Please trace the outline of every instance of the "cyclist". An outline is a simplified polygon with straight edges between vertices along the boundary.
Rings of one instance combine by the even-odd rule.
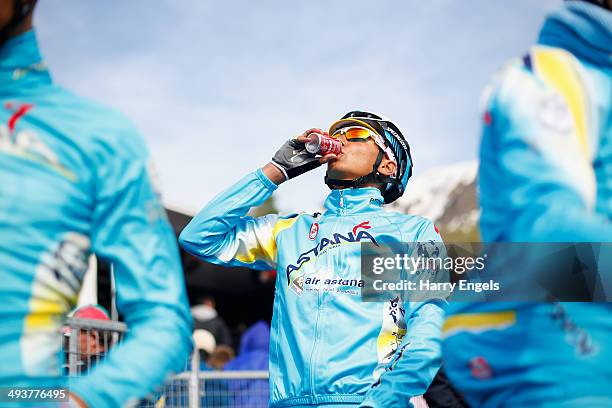
[[[111,351],[104,363],[97,364],[87,376],[77,378],[69,384],[76,402],[95,407],[118,406],[147,394],[172,371],[182,370],[190,348],[191,321],[175,238],[147,172],[148,153],[141,136],[123,116],[114,111],[79,97],[54,84],[40,56],[31,20],[34,0],[1,0],[0,5],[0,264],[0,387],[54,388],[66,386],[66,380],[61,377],[61,330],[64,316],[74,307],[91,252],[114,265],[118,307],[130,329],[125,341]]]
[[[484,240],[490,242],[557,242],[612,243],[612,116],[610,111],[612,94],[612,14],[609,0],[569,1],[548,17],[540,33],[538,44],[524,57],[508,65],[494,81],[486,99],[479,180],[482,210],[481,229]],[[470,405],[480,407],[612,407],[612,350],[610,339],[612,332],[612,309],[609,303],[522,302],[464,303],[451,302],[443,331],[445,364],[448,375],[465,395]],[[610,289],[609,271],[600,263],[601,281]],[[600,262],[609,254],[602,245]],[[534,285],[534,280],[526,277],[524,285]]]
[[[424,394],[439,368],[439,336],[443,299],[403,303],[395,299],[384,302],[361,302],[360,242],[385,243],[427,241],[441,242],[441,238],[431,222],[423,218],[383,210],[382,205],[394,201],[403,194],[412,171],[412,161],[408,145],[396,124],[371,113],[354,110],[332,125],[327,134],[342,142],[342,152],[317,158],[304,148],[310,132],[325,133],[319,129],[311,129],[284,144],[267,165],[248,175],[214,199],[200,211],[181,233],[179,241],[185,250],[206,261],[218,264],[277,270],[276,293],[271,331],[270,358],[271,407],[292,407],[313,406],[338,408],[348,406],[388,407],[411,406],[409,399]],[[324,214],[267,215],[256,219],[246,216],[250,208],[260,205],[284,182],[319,166],[328,163],[325,181],[331,192],[326,199]]]

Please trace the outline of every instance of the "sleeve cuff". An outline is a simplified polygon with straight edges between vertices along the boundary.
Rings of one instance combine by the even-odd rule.
[[[254,173],[257,177],[264,185],[268,190],[273,191],[277,189],[279,185],[277,185],[273,182],[264,174],[262,169],[260,168]]]

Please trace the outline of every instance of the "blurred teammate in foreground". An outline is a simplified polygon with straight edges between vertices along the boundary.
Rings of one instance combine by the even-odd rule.
[[[31,21],[35,0],[0,0],[0,322],[0,387],[22,387],[35,388],[67,386],[61,376],[61,329],[64,317],[75,305],[90,252],[114,265],[119,309],[130,329],[123,344],[113,348],[105,362],[96,365],[89,375],[71,380],[70,390],[75,400],[93,407],[118,406],[143,396],[163,381],[169,372],[182,369],[190,348],[191,323],[180,263],[173,233],[147,172],[148,154],[142,138],[127,120],[117,112],[79,97],[53,84],[39,52]]]
[[[578,242],[593,243],[612,242],[612,18],[610,0],[595,1],[569,1],[548,17],[540,33],[538,44],[523,58],[511,64],[496,78],[486,99],[479,180],[482,210],[481,229],[484,240],[490,242]],[[612,306],[608,303],[501,303],[458,304],[450,302],[450,316],[444,324],[444,359],[449,376],[473,407],[612,407]],[[605,283],[610,272],[600,264],[601,280]],[[535,285],[526,276],[523,285]]]
[[[342,150],[339,155],[329,154],[318,159],[304,148],[308,133],[323,131],[312,129],[283,145],[269,164],[245,177],[208,204],[181,233],[180,242],[187,251],[208,262],[261,269],[276,268],[278,273],[271,331],[270,360],[271,407],[407,407],[411,398],[425,393],[440,365],[439,338],[444,300],[404,303],[396,301],[361,302],[360,242],[388,243],[426,241],[441,242],[441,238],[431,222],[420,217],[384,211],[382,205],[393,201],[403,194],[412,169],[412,161],[407,143],[398,128],[391,122],[370,113],[354,111],[349,113],[330,127],[329,135],[341,142]],[[332,190],[325,200],[325,214],[267,215],[256,219],[246,216],[250,208],[260,205],[284,182],[323,164],[328,163],[326,183]]]

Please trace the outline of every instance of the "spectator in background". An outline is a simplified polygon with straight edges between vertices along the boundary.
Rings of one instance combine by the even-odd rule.
[[[207,358],[211,355],[216,347],[216,341],[213,335],[209,331],[202,329],[197,329],[193,331],[193,336],[194,345],[195,349],[200,351],[204,353],[203,360]]]
[[[222,378],[210,378],[204,381],[204,390],[203,397],[200,402],[202,407],[213,407],[218,408],[233,407],[232,400],[232,394],[228,393],[229,386],[228,382],[233,381]],[[204,371],[222,371],[230,361],[234,359],[235,353],[233,349],[226,345],[218,345],[212,352],[206,361],[206,366],[201,368]]]
[[[200,370],[205,371],[211,369],[207,366],[206,362],[213,353],[216,347],[216,342],[214,337],[209,331],[202,329],[196,329],[193,333],[194,348],[200,353]]]
[[[85,330],[81,329],[78,334],[77,347],[77,371],[80,375],[88,370],[101,359],[111,346],[112,340],[108,334],[100,330]],[[102,306],[96,305],[87,305],[79,308],[75,310],[72,316],[79,319],[87,319],[105,321],[110,321],[109,313]],[[72,329],[68,326],[64,328],[65,341],[64,345],[66,354],[66,363],[69,371],[70,367],[70,359],[69,340],[72,334]]]
[[[225,370],[242,371],[268,370],[270,335],[270,327],[265,321],[258,321],[243,334],[241,339],[239,355],[229,363],[225,366]],[[229,382],[229,390],[234,396],[235,406],[256,407],[267,407],[269,398],[269,389],[267,380],[254,379],[248,380],[235,380]]]
[[[100,360],[111,346],[111,340],[108,332],[97,330],[80,330],[79,335],[79,358],[84,366],[83,370],[87,370]],[[77,318],[105,321],[110,321],[109,313],[101,306],[95,305],[90,305],[79,308],[75,311],[73,316]]]
[[[241,337],[240,348],[238,356],[227,364],[225,370],[268,370],[269,356],[270,330],[269,324],[263,321],[258,321],[247,330]]]
[[[207,360],[206,363],[209,368],[215,370],[221,370],[225,369],[227,363],[235,358],[235,354],[234,350],[230,347],[226,345],[218,345],[214,350]]]
[[[194,329],[203,329],[209,331],[214,337],[217,345],[222,345],[233,346],[231,334],[226,322],[218,315],[215,299],[209,296],[206,296],[201,299],[199,304],[191,308],[191,312],[194,320]]]

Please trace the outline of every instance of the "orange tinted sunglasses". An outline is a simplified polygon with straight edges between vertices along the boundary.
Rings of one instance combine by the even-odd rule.
[[[336,138],[340,137],[341,135],[345,136],[347,140],[352,141],[364,141],[371,137],[376,141],[376,135],[368,129],[360,127],[345,127],[347,128],[342,128],[335,132],[331,137]]]

